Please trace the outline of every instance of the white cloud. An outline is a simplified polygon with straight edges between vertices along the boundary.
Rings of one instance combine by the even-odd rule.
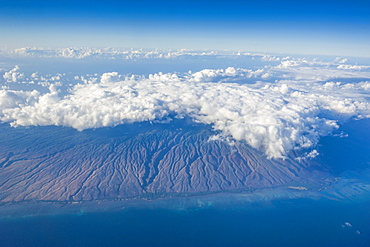
[[[13,126],[48,125],[68,126],[81,130],[141,121],[166,120],[169,116],[182,117],[190,117],[195,121],[206,124],[212,124],[215,130],[220,131],[213,139],[245,141],[251,146],[264,152],[270,158],[284,157],[293,148],[313,148],[320,137],[328,134],[338,127],[339,121],[354,117],[370,117],[370,106],[368,100],[369,83],[366,81],[358,83],[342,83],[335,80],[339,78],[358,78],[358,72],[338,69],[335,63],[324,65],[315,61],[306,61],[302,62],[285,59],[280,66],[254,70],[232,68],[211,70],[207,69],[188,74],[166,73],[151,74],[146,78],[142,76],[127,76],[112,72],[102,74],[98,79],[87,75],[74,77],[81,83],[71,87],[66,95],[61,95],[57,88],[63,84],[63,75],[50,76],[41,80],[50,88],[46,94],[35,90],[26,91],[3,88],[0,92],[0,118],[2,122],[10,122]],[[12,80],[14,72],[21,75],[18,68],[4,74],[4,78]],[[36,73],[30,76],[32,80],[40,80],[42,76]],[[313,150],[306,155],[310,159],[318,154]],[[365,71],[360,76],[370,78],[370,74]],[[267,78],[273,78],[273,82],[260,82]]]
[[[105,48],[70,47],[66,48],[49,49],[33,47],[23,47],[25,48],[13,49],[5,49],[0,51],[0,54],[7,57],[18,58],[22,57],[43,58],[57,58],[80,59],[88,58],[95,59],[104,59],[111,60],[122,59],[126,60],[139,59],[154,59],[152,58],[171,59],[183,56],[199,56],[203,57],[206,56],[229,55],[234,53],[232,52],[224,52],[220,53],[215,51],[204,51],[198,52],[190,50],[184,49],[171,50],[161,49],[150,50],[136,49]],[[249,56],[252,54],[244,54],[244,56]]]
[[[370,66],[362,66],[356,65],[341,64],[340,66],[339,64],[337,68],[339,69],[352,70],[370,70]]]
[[[186,49],[156,49],[152,50],[148,49],[141,49],[107,48],[97,48],[79,47],[57,48],[53,49],[49,48],[27,47],[16,49],[6,49],[0,50],[0,55],[10,58],[64,58],[71,59],[116,60],[157,59],[206,58],[223,58],[228,57],[239,58],[241,57],[255,59],[267,62],[275,62],[290,59],[277,56],[272,56],[267,54],[257,53],[252,53],[228,51],[197,51]]]
[[[19,66],[16,66],[16,67],[9,71],[4,73],[3,77],[7,83],[12,82],[16,83],[22,81],[25,77],[24,73],[20,73],[19,70]]]

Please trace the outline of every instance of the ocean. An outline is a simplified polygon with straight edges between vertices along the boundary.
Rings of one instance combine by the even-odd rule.
[[[232,246],[270,246],[274,247],[287,246],[344,247],[369,246],[370,240],[370,199],[362,199],[338,201],[326,199],[298,199],[276,200],[266,203],[251,203],[247,206],[194,208],[190,209],[140,208],[135,207],[112,211],[104,212],[69,214],[0,219],[0,226],[1,246],[5,247],[26,246],[127,246]]]

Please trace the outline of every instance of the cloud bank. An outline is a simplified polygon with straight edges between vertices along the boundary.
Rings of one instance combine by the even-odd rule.
[[[53,58],[74,59],[78,60],[81,59],[104,60],[131,60],[154,59],[175,59],[198,58],[218,58],[218,59],[226,57],[249,57],[264,61],[274,62],[282,60],[284,58],[266,54],[245,52],[225,51],[200,51],[185,49],[138,49],[130,48],[132,49],[116,48],[95,48],[79,47],[57,48],[52,49],[50,48],[25,47],[17,49],[11,49],[7,48],[0,50],[0,55],[4,57],[11,58]]]
[[[162,58],[167,59],[185,56],[204,56],[227,55],[232,55],[236,53],[233,52],[204,51],[200,52],[184,49],[176,49],[172,50],[162,49],[149,50],[141,49],[132,49],[110,48],[101,48],[101,49],[81,47],[75,47],[51,49],[32,47],[23,47],[25,48],[13,49],[6,49],[0,50],[0,54],[6,57],[19,58],[25,57],[32,58],[58,58],[81,59],[87,58],[98,59],[106,59],[110,60],[123,59],[145,59]],[[249,53],[239,53],[239,55],[252,55]],[[270,56],[264,55],[264,59],[269,59]],[[258,56],[263,56],[255,54]]]
[[[370,74],[366,66],[359,67],[343,66],[339,63],[326,64],[315,61],[281,59],[281,65],[254,70],[243,69],[230,67],[226,69],[207,69],[192,73],[183,74],[171,73],[158,73],[147,76],[121,75],[116,72],[111,72],[96,76],[75,76],[74,83],[64,78],[62,74],[46,77],[34,73],[28,77],[17,67],[3,73],[3,85],[0,91],[0,120],[14,126],[47,125],[68,126],[80,130],[103,127],[142,121],[167,120],[171,117],[181,118],[188,117],[199,123],[211,124],[217,132],[212,139],[232,138],[238,141],[245,141],[251,146],[263,152],[270,158],[282,158],[291,150],[297,148],[311,148],[316,145],[320,137],[331,133],[341,122],[350,118],[370,118],[369,96],[370,92]],[[16,84],[33,84],[48,88],[47,92],[28,87],[22,90],[13,89],[11,85]],[[347,79],[360,77],[361,81],[349,83]],[[67,91],[62,93],[62,87],[67,85]],[[312,157],[318,154],[312,151],[308,156]],[[340,81],[347,78],[345,83]]]

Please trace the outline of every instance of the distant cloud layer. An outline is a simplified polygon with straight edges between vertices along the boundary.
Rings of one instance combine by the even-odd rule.
[[[208,51],[198,52],[185,49],[173,50],[157,49],[153,50],[133,49],[107,48],[95,49],[97,48],[67,48],[51,49],[31,47],[23,47],[25,48],[13,49],[6,49],[0,50],[0,55],[15,58],[23,57],[42,58],[61,58],[84,59],[88,58],[93,59],[106,59],[110,60],[123,59],[145,59],[162,58],[166,59],[184,56],[199,56],[222,55],[226,55],[235,54],[235,52],[224,52]],[[251,55],[250,53],[238,54],[241,55]],[[271,57],[269,56],[263,55],[266,59]]]
[[[0,93],[0,120],[16,126],[45,125],[69,126],[79,130],[143,121],[166,120],[171,117],[181,118],[189,117],[198,122],[212,125],[217,132],[211,139],[222,139],[231,137],[236,140],[246,141],[249,145],[264,152],[269,158],[281,158],[294,148],[313,148],[320,137],[331,133],[341,121],[351,118],[370,118],[370,70],[368,66],[349,65],[344,59],[327,63],[302,59],[278,58],[271,56],[260,56],[261,60],[270,61],[280,61],[279,66],[267,66],[262,69],[251,70],[231,67],[224,69],[206,69],[193,73],[182,74],[172,73],[166,74],[158,73],[147,76],[121,75],[116,72],[111,72],[93,76],[89,75],[77,76],[71,80],[62,74],[42,76],[37,73],[27,76],[18,67],[2,72],[2,89]],[[12,88],[11,84],[28,85],[21,90]],[[315,150],[306,156],[312,157],[318,154]],[[48,87],[48,92],[43,91],[38,88]],[[61,87],[69,88],[62,93]]]

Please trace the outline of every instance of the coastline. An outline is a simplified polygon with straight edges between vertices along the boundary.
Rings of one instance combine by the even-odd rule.
[[[340,201],[344,202],[349,201],[366,200],[370,198],[370,183],[362,180],[346,178],[341,178],[336,182],[324,188],[314,188],[312,189],[301,186],[286,186],[274,188],[268,188],[245,192],[224,192],[209,194],[188,196],[166,197],[154,199],[122,199],[83,201],[73,201],[69,202],[57,201],[31,201],[3,203],[0,207],[0,220],[9,219],[16,219],[41,216],[64,215],[81,215],[90,213],[119,211],[131,208],[140,209],[165,209],[179,211],[195,210],[212,208],[217,209],[233,210],[238,209],[254,209],[260,207],[268,207],[277,202],[287,200],[292,202],[297,199],[321,200]]]

